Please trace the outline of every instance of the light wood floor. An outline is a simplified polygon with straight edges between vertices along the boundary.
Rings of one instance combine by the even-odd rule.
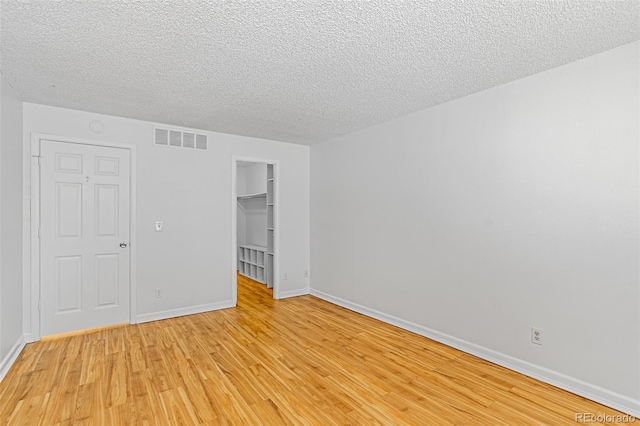
[[[308,296],[274,302],[265,286],[240,278],[238,308],[143,324],[122,326],[71,336],[49,339],[28,345],[0,385],[0,419],[3,424],[85,424],[108,425],[149,424],[324,425],[407,424],[430,425],[521,425],[530,424],[575,425],[575,413],[622,415],[615,411],[440,344]]]

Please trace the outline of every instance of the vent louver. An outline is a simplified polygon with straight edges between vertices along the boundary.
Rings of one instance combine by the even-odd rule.
[[[179,147],[191,149],[204,150],[208,150],[208,143],[207,136],[202,134],[197,134],[190,132],[184,132],[177,130],[164,129],[160,128],[154,128],[154,145],[163,146]]]
[[[178,147],[182,146],[182,132],[174,131],[170,131],[169,134],[169,145],[172,146]]]
[[[205,150],[207,149],[207,136],[205,135],[198,135],[200,134],[196,135],[196,149],[200,149]]]
[[[195,135],[193,133],[189,133],[185,132],[184,134],[183,132],[183,147],[188,148],[195,148],[195,144],[194,139]]]
[[[160,145],[168,145],[168,130],[160,129],[155,129],[155,144]]]

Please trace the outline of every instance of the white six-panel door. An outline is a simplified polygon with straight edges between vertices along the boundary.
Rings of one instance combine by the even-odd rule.
[[[124,149],[42,140],[41,145],[40,160],[41,222],[40,226],[41,250],[41,332],[43,336],[69,331],[120,323],[129,321],[129,223],[130,161],[128,150]]]

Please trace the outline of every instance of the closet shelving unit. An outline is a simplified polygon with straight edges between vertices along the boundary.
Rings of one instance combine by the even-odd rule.
[[[266,247],[250,245],[243,245],[238,247],[239,273],[259,282],[266,283],[266,273],[265,254],[267,250]]]
[[[267,276],[265,259],[266,257],[267,247],[255,245],[240,245],[238,248],[238,271],[243,275],[256,281],[266,284]],[[261,193],[248,194],[238,196],[237,199],[238,203],[242,204],[244,200],[250,200],[260,198],[266,199],[267,195],[266,191]]]
[[[267,236],[266,283],[268,288],[273,288],[274,280],[274,259],[275,225],[274,210],[275,206],[274,179],[274,168],[273,164],[267,164],[267,190],[266,194],[267,212]]]

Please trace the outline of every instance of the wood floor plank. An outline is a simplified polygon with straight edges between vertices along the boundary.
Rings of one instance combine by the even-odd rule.
[[[102,408],[102,402],[101,387],[98,382],[93,381],[79,385],[73,421],[85,421],[90,422],[97,421]]]
[[[356,401],[345,394],[337,392],[333,388],[329,391],[325,383],[310,384],[303,386],[298,389],[299,395],[303,400],[308,401],[308,404],[317,407],[330,414],[332,420],[339,424],[345,424],[351,420],[345,414],[352,411],[357,410],[362,407]]]
[[[251,407],[256,417],[260,418],[264,425],[295,425],[294,421],[290,419],[269,399],[259,401],[252,405]]]
[[[445,412],[439,410],[440,406],[431,402],[419,404],[394,392],[388,394],[383,396],[382,399],[397,410],[413,419],[419,419],[422,424],[455,425],[460,426],[468,422],[472,417],[466,416],[461,413]]]
[[[101,381],[105,375],[104,367],[105,357],[105,344],[104,340],[97,337],[92,337],[88,334],[83,345],[83,350],[81,378],[81,384],[91,383]]]
[[[125,403],[127,398],[127,392],[126,388],[128,369],[126,354],[123,352],[116,352],[105,355],[105,377],[102,381],[103,387],[102,392],[105,396],[104,407],[110,407]]]
[[[19,400],[14,409],[7,419],[7,424],[18,424],[33,425],[40,424],[46,410],[51,395],[47,393],[43,395],[38,395]]]
[[[215,370],[209,373],[210,380],[215,380],[221,373],[232,387],[233,386],[246,404],[252,405],[260,401],[268,399],[268,395],[262,388],[258,382],[253,378],[253,374],[249,368],[242,368],[238,369],[234,368],[228,368],[223,365],[219,365],[219,370],[216,372]]]
[[[238,307],[137,325],[121,325],[58,336],[27,345],[0,385],[0,424],[19,425],[125,425],[299,425],[428,424],[469,426],[527,424],[575,424],[575,413],[618,415],[622,413],[425,338],[309,296],[276,301],[265,286],[239,276]]]
[[[34,345],[32,344],[26,346],[18,357],[11,369],[12,373],[19,376],[27,373],[31,371],[35,370],[35,365],[38,361],[39,357],[44,353],[45,344],[42,342],[38,342],[43,344]]]
[[[520,389],[519,387],[513,387],[510,392],[526,400],[531,404],[534,404],[538,407],[544,407],[545,409],[563,417],[567,420],[575,420],[575,416],[576,412],[575,409],[568,408],[560,404],[558,404],[556,399],[546,398],[537,394],[524,389]]]
[[[193,406],[193,410],[200,422],[218,417],[209,409],[211,402],[204,391],[201,377],[195,366],[193,359],[189,358],[176,364],[179,370],[180,389],[181,387]]]
[[[192,405],[183,389],[179,387],[179,388],[168,390],[160,393],[160,397],[162,402],[162,406],[165,417],[170,424],[179,425],[187,425],[200,424]]]
[[[466,388],[459,386],[452,382],[448,382],[445,377],[440,377],[435,373],[430,373],[430,376],[420,377],[412,382],[410,390],[405,390],[406,393],[415,393],[422,396],[425,404],[435,403],[436,404],[445,404],[460,412],[466,413],[477,419],[493,424],[509,425],[511,423],[505,422],[501,422],[500,418],[494,419],[493,416],[487,415],[488,409],[494,401],[477,393],[471,388]]]
[[[82,361],[64,363],[59,369],[62,373],[62,378],[53,389],[51,393],[51,400],[47,407],[43,420],[43,424],[55,424],[60,422],[73,420],[75,412],[78,390],[80,383],[81,367]]]

